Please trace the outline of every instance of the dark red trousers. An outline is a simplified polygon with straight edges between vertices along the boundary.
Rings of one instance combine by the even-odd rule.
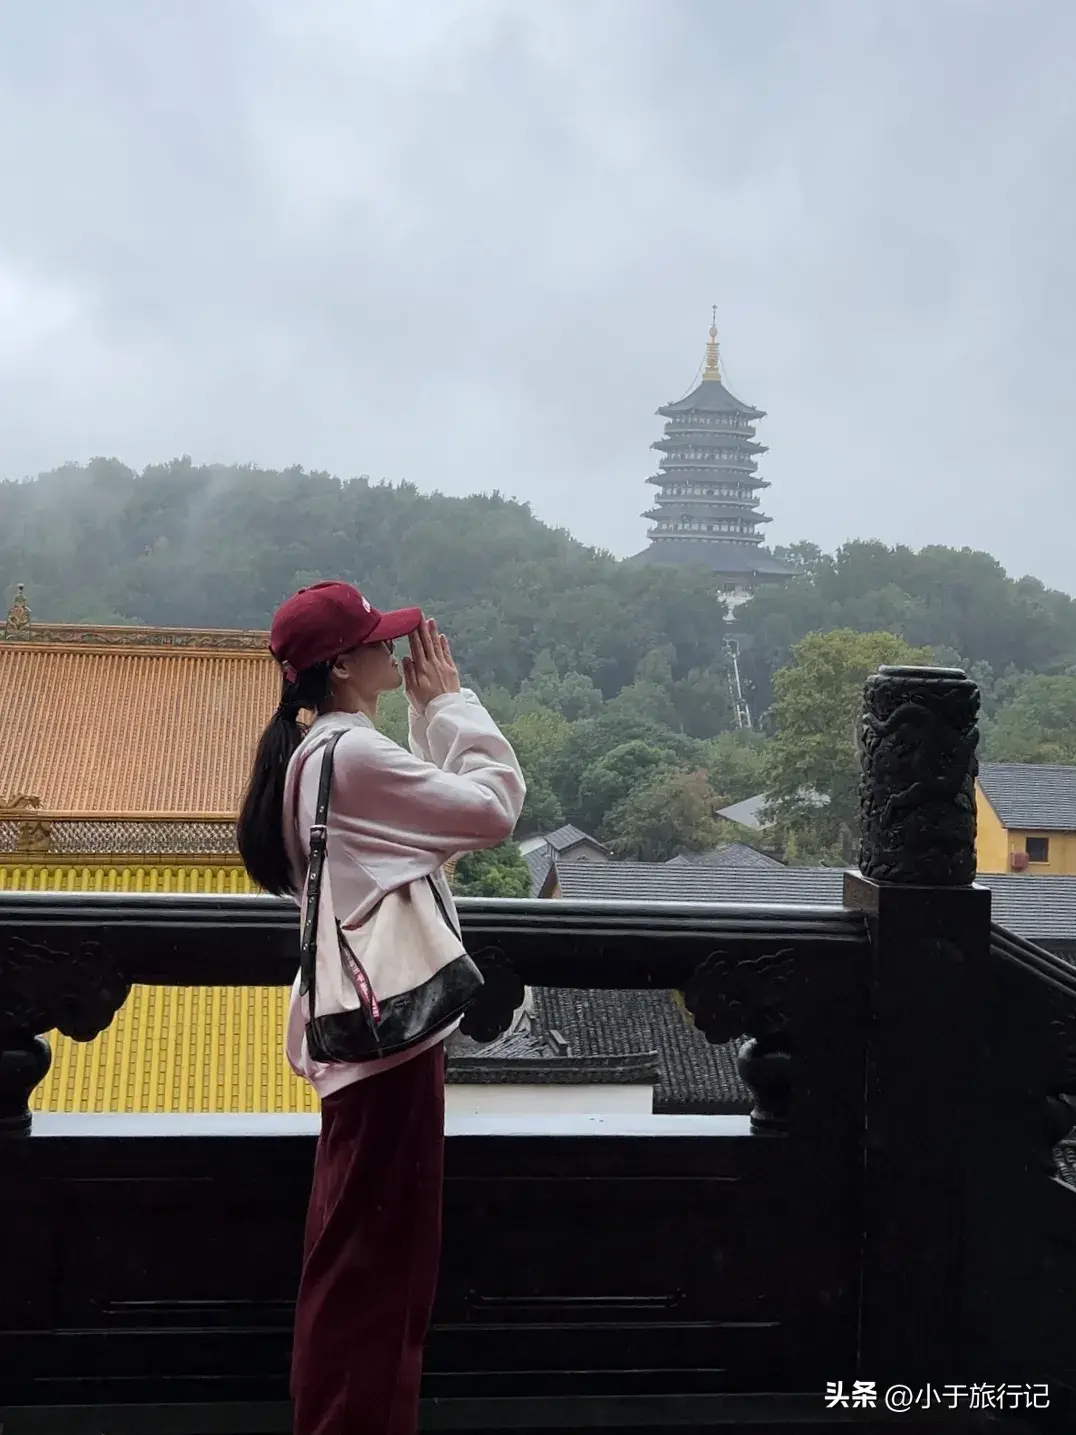
[[[422,1359],[440,1264],[444,1129],[444,1047],[441,1043],[389,1070],[345,1088],[324,1099],[305,1238],[304,1261],[296,1309],[292,1367],[293,1435],[415,1435]]]

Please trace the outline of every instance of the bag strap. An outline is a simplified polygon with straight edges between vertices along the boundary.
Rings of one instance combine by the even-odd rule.
[[[306,890],[307,904],[300,949],[301,994],[310,996],[310,1011],[313,1016],[316,991],[317,933],[322,881],[326,856],[328,811],[335,749],[345,730],[340,728],[328,739],[322,759],[315,817],[309,836],[309,858]]]
[[[457,925],[451,921],[441,893],[432,875],[428,875],[426,879],[434,896],[435,902],[445,923],[457,938],[462,942],[462,934]]]

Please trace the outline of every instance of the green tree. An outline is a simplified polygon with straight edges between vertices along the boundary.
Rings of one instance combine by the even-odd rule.
[[[686,678],[672,682],[669,691],[674,719],[677,727],[689,736],[701,739],[707,739],[728,731],[734,725],[727,669],[723,665],[701,669],[693,669]]]
[[[516,705],[516,712],[553,711],[569,721],[596,715],[603,704],[603,694],[590,677],[573,671],[560,676],[549,650],[544,650],[537,659],[531,676],[522,683]]]
[[[677,731],[679,727],[675,705],[668,688],[655,681],[639,678],[624,688],[606,704],[609,716],[649,723]]]
[[[717,844],[718,829],[714,816],[715,799],[704,772],[658,770],[631,791],[612,811],[605,826],[606,837],[619,858],[662,863],[682,853],[703,851]]]
[[[817,573],[823,566],[832,562],[817,545],[806,541],[800,541],[788,546],[776,546],[773,551],[775,557],[788,564],[799,571],[811,574]]]
[[[598,836],[605,836],[607,818],[618,805],[657,771],[670,769],[670,756],[666,750],[641,740],[631,740],[618,746],[586,768],[579,779],[577,802],[574,811],[577,822],[587,831]]]
[[[721,805],[729,805],[753,796],[765,790],[766,778],[765,761],[766,739],[757,732],[739,730],[720,734],[702,745],[700,756],[712,789],[721,798]]]
[[[528,746],[523,728],[517,738],[530,788],[522,832],[580,820],[580,784],[587,769],[625,742],[641,741],[658,750],[671,770],[706,770],[718,797],[736,797],[727,752],[715,767],[707,745],[732,729],[724,656],[725,612],[712,573],[691,567],[621,563],[539,522],[527,506],[497,493],[462,498],[420,493],[415,485],[242,465],[196,465],[186,456],[135,471],[110,457],[60,467],[27,482],[0,482],[0,571],[9,587],[25,581],[35,622],[135,622],[164,626],[265,628],[276,605],[293,589],[330,576],[354,580],[382,607],[418,603],[450,634],[465,683],[485,694],[498,722],[512,728],[526,716],[563,725],[557,743]],[[1044,753],[1066,751],[1063,723],[1029,695],[1004,719],[1032,675],[1063,676],[1076,667],[1076,601],[1031,578],[1011,579],[989,554],[933,546],[921,550],[857,540],[828,555],[809,544],[794,544],[782,554],[797,570],[788,583],[764,586],[736,614],[744,638],[739,667],[753,713],[763,716],[773,703],[773,674],[792,663],[793,648],[810,633],[889,633],[982,677],[987,751]],[[399,699],[388,699],[380,722],[398,740],[407,736]],[[832,820],[826,843],[807,823],[802,850],[842,852]],[[1038,738],[1017,732],[1024,719],[1043,722]]]
[[[597,718],[583,720],[569,725],[564,742],[553,763],[553,786],[561,800],[568,820],[579,822],[579,785],[584,770],[624,743],[641,741],[662,751],[666,756],[670,766],[688,765],[696,761],[699,747],[698,743],[636,713],[617,709],[611,702]]]
[[[483,704],[497,723],[503,728],[511,724],[517,715],[516,699],[507,688],[499,684],[490,684],[481,688],[478,694]]]
[[[527,792],[517,828],[520,838],[550,832],[565,824],[565,816],[559,797],[544,777],[527,778]]]
[[[789,583],[763,588],[737,612],[738,625],[751,639],[741,660],[741,672],[760,711],[770,703],[773,671],[788,664],[793,646],[809,632],[851,629],[861,632],[889,631],[911,643],[962,654],[966,665],[988,665],[994,673],[1064,671],[1076,658],[1076,603],[1069,595],[1047,589],[1035,578],[1010,579],[997,561],[987,554],[932,545],[916,552],[906,547],[859,540],[844,544],[832,557],[799,546],[782,554],[800,570]]]
[[[517,830],[522,837],[550,831],[564,823],[563,805],[553,782],[559,759],[567,740],[571,725],[558,713],[538,708],[522,714],[506,726],[505,732],[515,751],[527,784],[527,793]]]
[[[928,649],[915,648],[894,634],[839,631],[811,634],[794,647],[791,664],[775,674],[772,718],[776,731],[765,752],[766,790],[778,833],[790,858],[797,860],[852,860],[858,829],[858,726],[865,680],[882,664],[928,664],[933,656]]]
[[[461,856],[456,865],[452,881],[453,892],[461,896],[482,896],[500,898],[524,898],[530,895],[531,885],[530,872],[516,842],[505,842],[493,848]]]
[[[1076,672],[1051,676],[1041,675],[1025,677],[1009,702],[1002,707],[987,729],[986,752],[990,760],[1005,762],[1076,764]]]

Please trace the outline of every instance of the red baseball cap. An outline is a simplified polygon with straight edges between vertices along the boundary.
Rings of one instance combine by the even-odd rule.
[[[383,613],[372,606],[353,585],[340,581],[326,581],[299,590],[284,602],[274,615],[270,635],[270,651],[289,676],[331,659],[360,645],[370,645],[403,637],[415,630],[422,621],[421,608],[413,607]]]

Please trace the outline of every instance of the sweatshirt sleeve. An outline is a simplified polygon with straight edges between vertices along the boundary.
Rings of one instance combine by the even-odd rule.
[[[432,761],[428,732],[430,717],[435,711],[437,702],[443,700],[436,700],[428,706],[426,713],[409,706],[408,710],[409,728],[409,750],[416,756],[426,761]],[[472,707],[485,712],[476,694],[470,688],[463,688],[459,694],[444,696],[449,697],[462,698]]]
[[[409,706],[408,711],[408,737],[409,749],[414,756],[426,761],[430,761],[430,755],[427,737],[428,720],[425,714]]]
[[[337,811],[362,813],[362,819],[414,845],[451,855],[497,844],[513,835],[527,789],[512,747],[473,694],[445,694],[428,705],[425,715],[413,714],[409,732],[410,752],[370,729],[341,744],[336,761]],[[430,757],[421,756],[415,749],[423,747]]]

